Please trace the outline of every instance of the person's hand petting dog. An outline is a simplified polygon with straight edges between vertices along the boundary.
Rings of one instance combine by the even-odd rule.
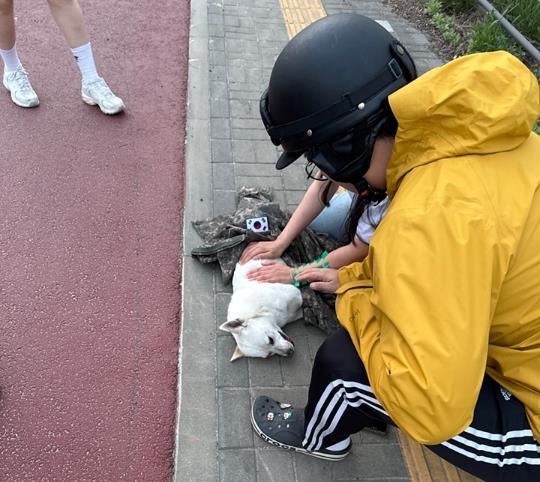
[[[334,293],[338,288],[340,286],[338,278],[338,269],[327,268],[323,269],[316,267],[308,267],[303,269],[296,277],[297,282],[307,281],[311,289],[327,293]]]
[[[256,281],[270,283],[282,283],[286,284],[305,281],[309,283],[310,288],[314,290],[329,293],[334,293],[339,286],[337,273],[337,269],[330,269],[328,268],[322,269],[316,266],[310,267],[292,268],[285,264],[272,260],[262,261],[262,266],[247,273],[247,278],[251,281]],[[292,275],[296,271],[296,278]]]
[[[277,239],[273,241],[263,241],[250,243],[243,252],[239,260],[240,264],[244,264],[253,259],[275,259],[280,257],[288,246],[284,246]]]
[[[294,280],[292,274],[294,269],[282,263],[279,263],[273,260],[262,261],[262,266],[251,271],[247,275],[248,280],[271,283],[281,283],[288,284],[293,283]]]

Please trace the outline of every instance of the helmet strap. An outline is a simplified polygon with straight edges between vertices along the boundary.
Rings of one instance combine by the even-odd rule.
[[[374,188],[371,184],[362,177],[359,181],[355,182],[354,185],[357,190],[359,197],[367,203],[376,203],[382,201],[386,196],[386,191]]]

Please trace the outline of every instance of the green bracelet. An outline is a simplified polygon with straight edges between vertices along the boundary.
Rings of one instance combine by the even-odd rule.
[[[316,259],[307,263],[300,265],[299,268],[302,268],[315,263],[319,263],[323,261],[328,255],[329,253],[326,251],[324,251],[319,258]],[[328,267],[330,265],[328,263],[324,263],[328,266],[322,266],[324,267]]]
[[[291,275],[293,279],[293,285],[298,288],[302,286],[305,286],[310,284],[310,282],[306,280],[302,281],[297,281],[297,276],[298,278],[299,273],[295,271],[294,270],[291,274]],[[326,262],[316,267],[322,269],[330,268],[330,266],[329,262]],[[322,260],[329,254],[325,251],[321,257],[315,262],[319,262]],[[300,268],[301,268],[307,265],[301,265]],[[312,263],[307,263],[310,264]]]
[[[303,281],[297,281],[298,273],[299,272],[293,271],[292,274],[293,281],[293,285],[298,288],[302,286],[310,285],[309,284],[309,282],[305,280]]]

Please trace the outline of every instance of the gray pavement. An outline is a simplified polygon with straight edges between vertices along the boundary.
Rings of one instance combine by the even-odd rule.
[[[175,472],[175,481],[296,481],[345,481],[360,480],[383,481],[409,480],[395,430],[384,437],[367,432],[355,435],[353,453],[342,462],[332,463],[275,448],[263,442],[252,430],[249,420],[250,403],[256,396],[263,393],[302,406],[306,401],[312,361],[324,335],[314,328],[306,326],[300,321],[288,326],[286,331],[295,339],[297,350],[292,358],[244,359],[229,363],[234,346],[232,336],[216,329],[224,320],[232,287],[223,285],[217,267],[201,265],[189,256],[191,249],[201,243],[191,226],[191,221],[234,211],[236,204],[235,193],[240,186],[271,186],[277,199],[283,207],[293,210],[301,198],[307,185],[301,162],[278,173],[273,167],[279,152],[270,142],[259,118],[258,100],[267,83],[275,59],[288,39],[278,0],[229,0],[215,1],[193,0],[190,35],[189,99],[187,136],[185,229],[184,236],[182,329],[179,364],[180,376]],[[408,47],[415,59],[420,73],[441,64],[424,35],[378,0],[326,0],[323,4],[328,14],[356,11],[388,23],[394,34]]]

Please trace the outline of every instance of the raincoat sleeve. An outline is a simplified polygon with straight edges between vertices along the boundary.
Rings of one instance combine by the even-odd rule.
[[[339,320],[348,331],[365,365],[371,385],[378,399],[398,426],[419,443],[436,444],[455,436],[470,424],[476,402],[485,372],[491,311],[497,293],[492,293],[492,275],[496,242],[495,229],[482,213],[463,211],[432,205],[427,210],[392,212],[382,223],[372,241],[368,258],[362,263],[356,263],[339,270],[340,285],[336,307]]]

